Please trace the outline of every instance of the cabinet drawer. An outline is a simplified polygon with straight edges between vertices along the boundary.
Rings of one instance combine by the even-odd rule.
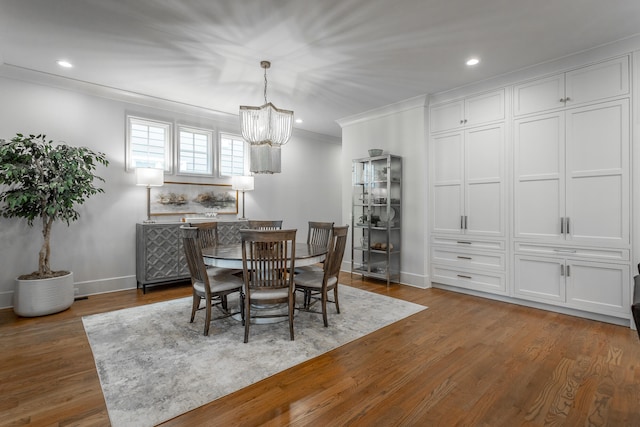
[[[628,261],[630,258],[629,250],[625,249],[591,248],[568,247],[517,242],[515,244],[515,251],[523,254],[548,255],[567,257],[575,257],[597,259],[623,261]]]
[[[451,268],[447,266],[434,264],[433,269],[432,281],[438,283],[474,290],[485,292],[501,294],[506,294],[506,286],[505,275],[501,273],[494,273],[480,272],[473,270],[466,270]]]
[[[454,248],[449,248],[433,247],[432,252],[432,259],[434,263],[443,264],[456,267],[482,269],[505,270],[505,257],[504,253],[500,253],[473,251],[468,251],[458,250]]]
[[[501,240],[484,240],[460,238],[448,238],[436,236],[432,238],[432,243],[435,245],[447,246],[470,249],[484,249],[505,251],[505,242]]]

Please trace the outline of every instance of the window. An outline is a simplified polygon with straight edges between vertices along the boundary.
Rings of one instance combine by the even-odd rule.
[[[183,127],[179,127],[178,138],[178,173],[184,174],[213,175],[212,135],[212,131]]]
[[[140,167],[147,167],[162,168],[168,173],[172,173],[171,152],[171,123],[150,120],[129,116],[127,118],[127,169],[131,170]]]
[[[238,175],[248,175],[249,164],[248,153],[248,145],[241,136],[229,134],[220,134],[219,164],[220,176],[222,177]]]

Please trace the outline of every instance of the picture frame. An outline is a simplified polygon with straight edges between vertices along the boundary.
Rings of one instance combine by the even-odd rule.
[[[231,184],[215,184],[176,182],[165,181],[163,186],[151,187],[150,204],[150,214],[156,216],[168,215],[219,214],[238,214],[238,191],[232,189]]]

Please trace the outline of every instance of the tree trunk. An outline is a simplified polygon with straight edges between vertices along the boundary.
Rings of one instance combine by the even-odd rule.
[[[50,235],[53,221],[53,219],[45,215],[43,217],[43,244],[39,253],[39,263],[38,270],[40,276],[44,277],[51,274],[50,259]]]

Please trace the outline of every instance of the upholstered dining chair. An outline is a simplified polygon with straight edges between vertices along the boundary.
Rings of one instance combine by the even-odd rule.
[[[348,230],[348,226],[341,226],[337,227],[333,227],[332,236],[330,242],[329,251],[324,263],[323,269],[319,271],[306,271],[295,275],[295,290],[303,292],[304,297],[302,310],[311,311],[312,303],[312,299],[321,302],[324,327],[328,327],[327,302],[332,302],[335,304],[337,313],[340,313],[338,294],[338,285],[340,269],[343,258],[346,245]],[[329,292],[333,289],[333,301],[329,301]]]
[[[283,220],[248,220],[247,225],[249,229],[260,230],[277,230],[282,229]]]
[[[286,304],[290,335],[290,340],[294,340],[293,322],[295,305],[293,274],[288,273],[294,268],[295,258],[295,242],[296,230],[259,230],[241,229],[244,286],[243,305],[243,322],[245,327],[244,342],[248,342],[251,320],[257,318],[284,317],[284,313],[260,313],[266,306]]]
[[[190,323],[194,322],[195,315],[198,310],[205,309],[204,336],[208,335],[211,321],[229,316],[237,313],[233,313],[229,310],[227,298],[228,295],[237,292],[241,293],[243,284],[240,278],[231,274],[227,271],[221,271],[214,274],[208,272],[202,256],[201,243],[199,239],[199,228],[185,225],[181,227],[183,246],[191,278],[193,299]],[[212,309],[215,305],[221,309],[223,315],[212,319]],[[203,298],[206,306],[200,307]]]
[[[307,244],[312,244],[322,246],[328,248],[330,243],[334,224],[333,222],[327,222],[309,221],[308,223]],[[311,266],[296,267],[296,273],[298,274],[307,271],[322,271],[322,267],[315,265],[309,265]]]

